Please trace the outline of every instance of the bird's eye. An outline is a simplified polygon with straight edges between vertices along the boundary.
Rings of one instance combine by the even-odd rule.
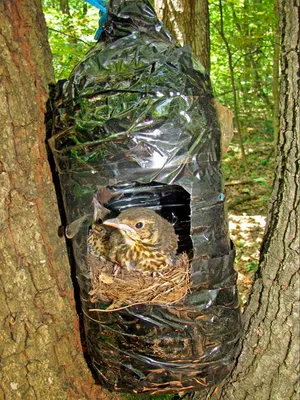
[[[139,223],[136,223],[135,227],[138,229],[141,229],[143,227],[143,223],[141,222],[137,222]]]

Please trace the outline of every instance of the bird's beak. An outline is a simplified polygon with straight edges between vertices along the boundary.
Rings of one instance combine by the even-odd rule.
[[[109,226],[113,227],[126,232],[135,232],[135,230],[128,225],[126,224],[121,223],[119,219],[117,218],[112,218],[114,219],[109,219],[104,221],[103,224]]]

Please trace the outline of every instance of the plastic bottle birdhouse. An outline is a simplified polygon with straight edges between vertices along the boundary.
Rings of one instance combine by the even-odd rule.
[[[234,365],[236,344],[240,333],[240,316],[236,286],[236,275],[233,268],[234,252],[231,246],[225,212],[221,168],[220,133],[209,78],[202,66],[194,59],[188,47],[179,47],[159,21],[147,0],[112,0],[108,3],[106,24],[98,42],[60,87],[55,100],[54,128],[50,144],[59,176],[66,214],[70,226],[88,350],[93,367],[102,383],[112,390],[148,394],[187,392],[214,385],[226,376]],[[147,262],[155,259],[154,266]]]

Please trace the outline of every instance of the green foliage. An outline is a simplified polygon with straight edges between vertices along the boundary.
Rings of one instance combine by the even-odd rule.
[[[215,93],[221,103],[233,109],[233,93],[230,78],[230,74],[228,62],[228,47],[231,53],[235,79],[239,114],[243,135],[246,139],[254,133],[259,132],[273,136],[273,124],[272,119],[273,109],[272,88],[275,18],[273,0],[226,0],[220,1],[214,0],[210,2],[211,42],[211,76]],[[228,42],[227,48],[220,33],[223,27],[224,35]],[[221,2],[222,15],[220,11]]]
[[[272,187],[274,162],[271,151],[272,147],[272,136],[260,132],[248,138],[245,143],[247,154],[248,165],[246,169],[241,161],[241,155],[239,146],[237,142],[233,140],[226,155],[223,160],[222,167],[225,182],[240,182],[240,184],[226,187],[228,207],[230,211],[241,215],[245,213],[249,215],[266,215],[267,211],[267,203],[272,191]],[[237,244],[238,248],[243,245]]]
[[[256,272],[258,271],[259,267],[259,265],[257,261],[251,261],[247,263],[246,264],[246,268],[245,266],[246,272],[250,273],[249,272],[257,273]]]
[[[246,139],[258,133],[269,137],[273,137],[273,123],[272,119],[273,109],[272,86],[275,20],[273,0],[211,0],[210,5],[211,66],[211,76],[216,96],[222,104],[227,106],[233,110],[233,94],[228,63],[228,48],[231,53],[235,80],[239,114],[243,137]],[[69,0],[68,3],[70,12],[64,14],[60,9],[60,0],[43,0],[44,11],[49,31],[49,40],[53,55],[54,66],[57,79],[67,78],[70,72],[94,43],[94,34],[98,26],[99,14],[98,10],[81,0]],[[222,28],[229,47],[227,48],[220,33]],[[222,7],[222,19],[220,11],[220,3]]]
[[[273,0],[211,0],[210,5],[211,65],[211,76],[215,93],[221,103],[233,110],[233,97],[228,64],[228,52],[220,31],[222,26],[232,56],[238,103],[239,116],[242,127],[248,163],[247,170],[241,160],[239,145],[234,141],[223,162],[223,170],[226,181],[251,178],[259,189],[257,202],[263,210],[271,190],[271,172],[272,163],[271,152],[273,137],[273,123],[272,118],[273,106],[272,91],[273,61],[275,18],[273,7]],[[82,0],[68,0],[69,13],[63,13],[60,9],[60,0],[42,0],[49,31],[49,40],[53,54],[54,64],[57,79],[67,78],[72,69],[80,61],[95,42],[94,35],[98,27],[99,11]],[[241,191],[244,196],[253,197],[251,188],[244,187]],[[220,3],[222,7],[222,19],[220,15]]]
[[[44,12],[48,28],[48,35],[53,57],[53,63],[57,80],[67,78],[73,68],[82,58],[85,54],[95,42],[94,35],[98,26],[99,12],[95,7],[85,4],[83,0],[69,0],[69,5],[70,13],[63,13],[60,9],[58,0],[54,1],[44,0],[43,5]]]

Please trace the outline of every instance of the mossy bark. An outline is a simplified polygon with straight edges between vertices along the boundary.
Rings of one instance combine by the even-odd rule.
[[[0,231],[0,325],[0,399],[10,400],[23,399],[113,399],[114,395],[106,394],[94,381],[84,359],[80,340],[78,318],[75,311],[73,289],[64,239],[58,237],[57,228],[60,223],[58,208],[46,151],[44,118],[48,93],[48,85],[54,79],[45,23],[40,0],[0,1],[0,49],[1,59],[0,74],[1,78],[0,93]]]

